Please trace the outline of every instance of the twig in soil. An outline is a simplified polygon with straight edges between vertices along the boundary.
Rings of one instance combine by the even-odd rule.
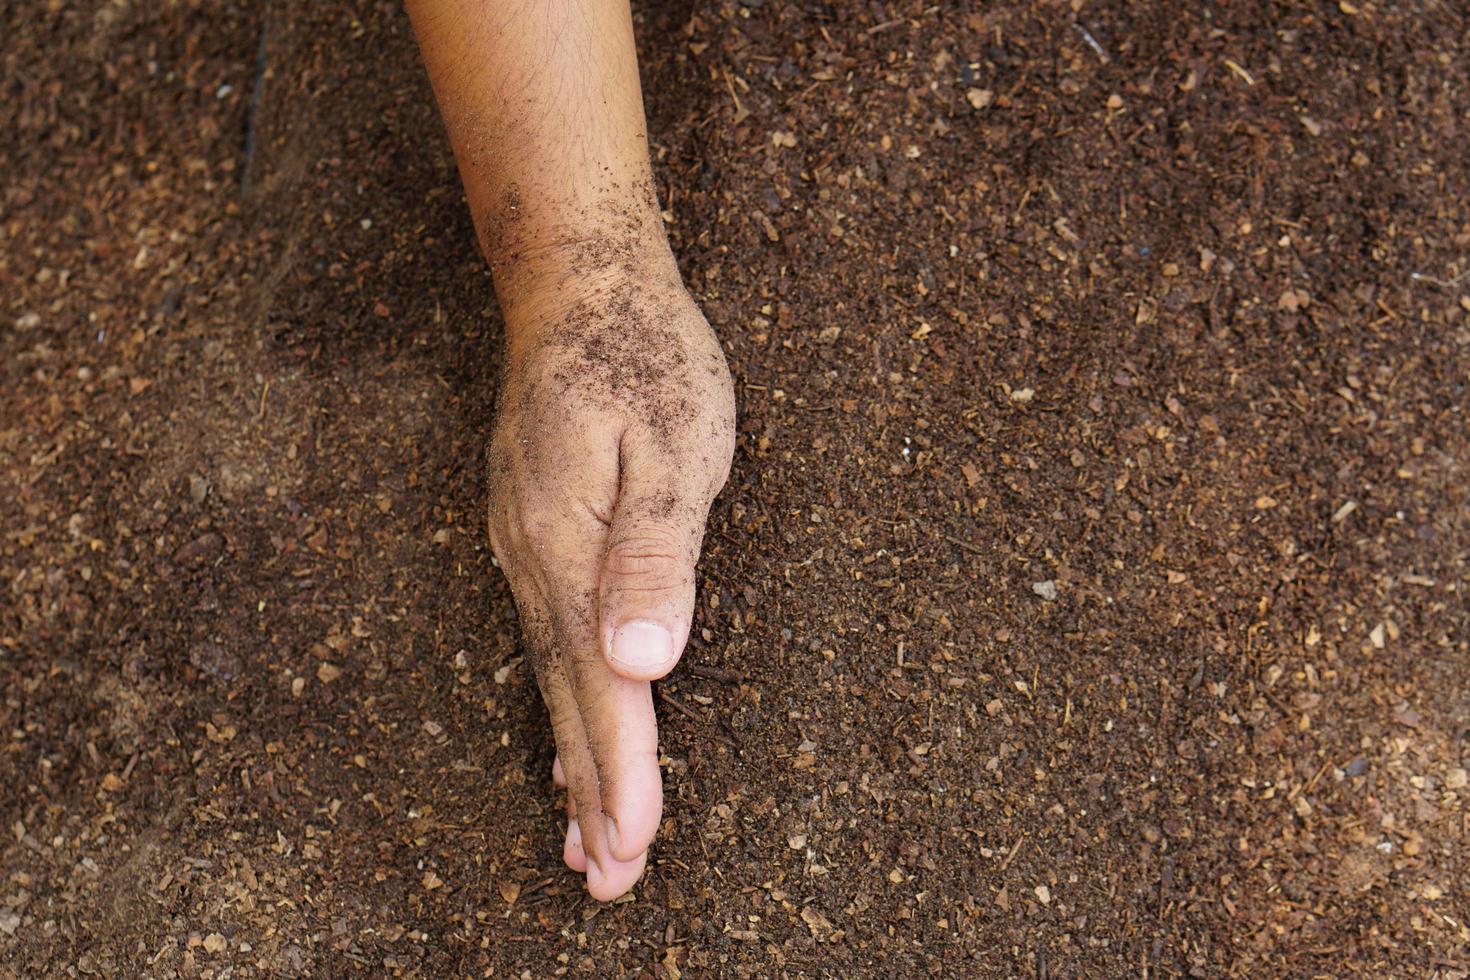
[[[1109,63],[1111,59],[1107,52],[1097,39],[1080,22],[1074,21],[1072,25],[1081,36],[1085,42],[1097,55],[1104,64]]]
[[[1444,288],[1454,288],[1470,277],[1470,269],[1449,280],[1441,279],[1424,273],[1414,272],[1410,273],[1410,280],[1426,282]]]
[[[524,902],[537,893],[543,890],[556,879],[546,878],[523,888],[517,897],[518,901]],[[544,901],[551,896],[543,896]]]
[[[751,114],[743,105],[739,99],[732,81],[730,72],[726,69],[723,72],[727,88],[734,104],[736,110],[733,124],[738,125]]]
[[[691,708],[672,695],[660,690],[659,697],[663,702],[696,723],[705,728],[708,737],[725,745],[737,754],[741,754],[742,750],[737,742],[725,735],[718,732],[708,731],[708,720],[702,717]],[[723,721],[716,718],[715,722],[725,728]]]
[[[1228,69],[1244,81],[1249,86],[1254,87],[1256,83],[1254,78],[1249,71],[1239,64],[1231,59],[1226,58],[1222,61]]]
[[[745,679],[744,675],[736,671],[699,664],[691,664],[686,668],[688,672],[698,677],[728,683],[742,683]]]
[[[964,550],[978,555],[983,553],[980,548],[961,539],[948,535],[944,535],[944,540]]]
[[[1021,849],[1027,838],[1023,834],[1015,843],[1010,850],[1003,862],[999,870],[1003,872],[1007,869],[1016,857]]]
[[[688,718],[702,725],[705,720],[691,708],[673,696],[661,690],[659,690],[659,699]]]

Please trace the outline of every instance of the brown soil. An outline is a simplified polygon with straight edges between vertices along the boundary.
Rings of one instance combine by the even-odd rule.
[[[726,343],[742,406],[735,472],[712,517],[693,649],[659,696],[669,802],[649,873],[629,901],[599,907],[563,867],[546,721],[516,642],[512,602],[483,542],[484,452],[499,353],[499,317],[406,19],[394,3],[21,2],[0,7],[0,383],[0,976],[989,976],[1465,976],[1470,969],[1470,567],[1470,224],[1470,20],[1456,2],[999,2],[971,12],[920,2],[639,4],[639,23],[660,194],[689,283]]]

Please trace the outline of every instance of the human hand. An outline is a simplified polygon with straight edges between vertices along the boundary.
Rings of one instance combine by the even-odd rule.
[[[564,860],[585,877],[592,897],[610,901],[627,891],[641,875],[662,813],[657,731],[649,681],[663,676],[677,663],[691,628],[695,588],[694,572],[709,507],[728,476],[734,445],[734,402],[732,382],[718,340],[682,284],[670,258],[651,269],[626,267],[585,284],[538,290],[507,305],[508,366],[499,398],[490,458],[489,532],[492,549],[512,588],[536,678],[549,713],[558,752],[552,775],[569,790]]]

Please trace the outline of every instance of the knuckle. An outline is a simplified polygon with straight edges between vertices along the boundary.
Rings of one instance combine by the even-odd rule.
[[[580,715],[575,705],[564,702],[557,698],[558,704],[547,703],[548,717],[553,729],[553,735],[558,732],[563,733],[564,739],[580,722]],[[560,753],[565,754],[576,746],[564,746],[558,743],[557,747]],[[570,781],[575,769],[564,766],[564,772]]]
[[[606,573],[618,578],[638,580],[645,583],[644,587],[672,587],[682,584],[687,575],[684,567],[687,563],[687,545],[675,534],[669,531],[644,528],[613,540],[609,546],[605,562]]]

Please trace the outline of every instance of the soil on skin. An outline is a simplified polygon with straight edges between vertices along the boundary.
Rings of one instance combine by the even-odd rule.
[[[658,189],[688,282],[725,342],[740,398],[739,450],[705,545],[695,637],[681,669],[658,688],[668,804],[648,874],[630,899],[601,907],[563,865],[547,723],[517,641],[512,601],[484,543],[484,454],[500,356],[499,315],[406,18],[396,3],[23,3],[0,12],[0,787],[0,977],[99,976],[1465,976],[1470,969],[1470,502],[1470,157],[1470,21],[1459,3],[894,2],[637,4]]]

